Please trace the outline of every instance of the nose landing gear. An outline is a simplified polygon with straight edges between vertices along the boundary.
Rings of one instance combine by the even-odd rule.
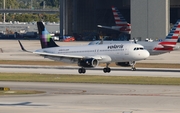
[[[132,68],[131,69],[132,71],[136,71],[136,67],[135,66],[136,62],[134,61],[133,61],[129,62],[129,63]]]

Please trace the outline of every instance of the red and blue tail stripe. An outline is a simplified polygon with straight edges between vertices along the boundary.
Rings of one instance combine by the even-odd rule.
[[[124,32],[130,34],[131,30],[131,26],[125,19],[122,15],[118,10],[116,7],[112,6],[112,10],[114,17],[116,25],[117,26],[121,27],[120,28],[119,30],[122,32]]]
[[[179,38],[180,32],[180,20],[178,20],[174,26],[166,37],[166,39],[158,44],[158,46],[153,49],[156,50],[168,50],[172,51],[175,46],[176,46],[178,38]]]
[[[118,10],[116,7],[112,6],[112,11],[114,16],[115,22],[117,26],[126,26],[127,24],[127,22],[120,12]]]
[[[178,20],[172,29],[171,29],[169,34],[167,34],[169,35],[165,37],[167,38],[161,43],[165,43],[168,44],[168,43],[172,44],[172,41],[176,46],[177,41],[179,37],[180,31],[180,20]]]

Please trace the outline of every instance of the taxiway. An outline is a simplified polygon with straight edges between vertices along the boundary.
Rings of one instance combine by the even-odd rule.
[[[95,68],[91,68],[87,69],[86,73],[83,75],[94,75],[111,76],[137,76],[162,77],[180,77],[180,69],[176,69],[160,68],[137,68],[137,70],[132,72],[130,67],[125,68],[119,67],[111,67],[111,72],[109,73],[104,73],[103,71],[103,67],[97,67]],[[0,65],[0,72],[11,73],[32,73],[49,74],[79,74],[78,72],[78,68],[80,67],[74,66],[30,66],[24,65],[26,66],[20,65]]]
[[[3,113],[11,113],[16,110],[19,113],[30,113],[35,112],[50,113],[48,112],[55,113],[113,113],[121,113],[125,111],[130,111],[134,113],[176,113],[180,111],[179,105],[180,103],[180,86],[171,86],[137,85],[126,85],[104,84],[91,84],[57,83],[42,83],[20,82],[0,82],[0,86],[7,86],[14,90],[18,89],[25,90],[37,90],[46,91],[46,93],[44,94],[13,96],[0,96],[0,111]]]

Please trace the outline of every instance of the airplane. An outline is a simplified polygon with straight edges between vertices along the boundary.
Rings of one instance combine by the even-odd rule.
[[[117,26],[107,26],[97,25],[97,27],[102,28],[110,29],[118,31],[129,34],[131,34],[131,24],[129,24],[118,10],[116,7],[112,6],[112,10],[114,17],[116,25]]]
[[[165,40],[164,40],[160,42],[156,41],[152,42],[140,41],[134,42],[139,44],[145,47],[143,48],[149,51],[150,55],[158,55],[173,51],[174,50],[180,49],[178,48],[180,47],[176,45],[177,43],[178,37],[179,39],[180,29],[180,20],[178,20],[174,26],[170,31],[168,35],[166,36]],[[97,41],[93,41],[88,44],[88,45],[105,44],[111,44],[122,43],[122,44],[129,43],[133,43],[129,41],[111,41],[99,40]],[[118,62],[115,64],[122,66],[130,66],[130,63],[126,62]]]
[[[37,54],[41,56],[44,56],[44,58],[48,58],[55,61],[59,61],[69,63],[75,63],[79,66],[82,67],[78,69],[79,74],[87,72],[85,68],[98,66],[99,63],[106,63],[106,67],[103,69],[104,73],[108,73],[112,70],[108,67],[111,62],[117,62],[136,61],[143,60],[149,57],[149,51],[145,50],[143,46],[139,44],[129,43],[124,44],[122,43],[113,44],[93,45],[70,46],[59,46],[54,42],[49,33],[46,29],[42,22],[37,22],[37,25],[40,37],[41,49],[36,50],[34,51],[30,51],[26,50],[20,41],[19,42],[21,49],[26,52],[30,52],[34,54]],[[132,70],[136,70],[136,69],[133,64],[132,69]]]

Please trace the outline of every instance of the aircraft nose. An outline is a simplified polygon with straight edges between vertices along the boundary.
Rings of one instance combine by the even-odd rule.
[[[150,53],[146,50],[144,50],[142,55],[144,58],[145,59],[149,57],[150,55]]]
[[[143,51],[138,51],[138,55],[137,53],[136,58],[138,60],[144,60],[150,56],[150,53],[146,50],[141,50]]]
[[[150,55],[150,53],[146,50],[139,50],[134,52],[136,53],[134,54],[132,54],[132,55],[136,61],[140,60],[144,60],[148,58]]]

